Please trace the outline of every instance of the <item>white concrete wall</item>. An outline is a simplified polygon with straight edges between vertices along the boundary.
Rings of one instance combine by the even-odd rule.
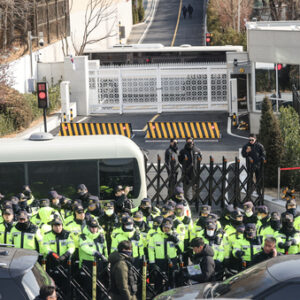
[[[85,49],[85,53],[92,51],[100,50],[109,48],[118,43],[119,43],[119,21],[121,26],[125,26],[125,30],[126,38],[121,42],[125,43],[130,33],[132,26],[132,0],[103,0],[103,3],[110,3],[111,5],[109,10],[106,10],[107,18],[104,18],[100,25],[93,32],[90,37],[90,39],[97,39],[106,35],[107,32],[111,30],[111,34],[112,36],[105,39],[96,43],[87,45]],[[90,0],[73,0],[73,4],[70,15],[71,32],[71,36],[75,43],[76,48],[79,48],[83,37],[85,26],[84,19],[85,21],[85,15],[87,12],[87,5]]]
[[[38,68],[37,77],[38,81],[42,81],[46,80],[50,86],[57,84],[58,82],[63,80],[64,66],[64,62],[62,61],[60,62],[44,63],[40,63],[38,64]]]
[[[33,52],[33,78],[38,79],[46,78],[50,84],[53,77],[54,83],[63,77],[63,80],[70,80],[64,77],[62,68],[59,64],[56,71],[56,65],[44,65],[37,67],[37,60],[44,63],[63,62],[64,60],[64,56],[69,54],[76,55],[72,46],[72,43],[70,36],[68,39],[69,50],[67,54],[63,52],[63,44],[61,40],[39,50],[39,55],[35,52]],[[116,35],[91,46],[93,50],[98,50],[110,47],[119,42],[118,31],[119,21],[125,28],[126,38],[128,37],[132,27],[132,17],[131,0],[103,0],[105,3],[112,2],[111,10],[115,10],[116,21],[114,30]],[[73,5],[70,14],[70,24],[71,34],[76,44],[79,45],[82,38],[83,31],[84,29],[86,8],[89,0],[73,0]],[[28,80],[31,76],[30,71],[30,59],[29,55],[24,55],[24,56],[10,64],[10,71],[14,78],[15,83],[14,83],[13,87],[22,93],[27,92]],[[110,27],[114,20],[112,14],[108,19],[108,20],[98,27],[90,38],[102,36]]]
[[[77,108],[77,114],[85,116],[89,114],[89,103],[88,105],[89,93],[88,60],[88,56],[75,56],[73,65],[69,57],[66,57],[64,63],[64,80],[70,81],[70,102],[76,102]]]

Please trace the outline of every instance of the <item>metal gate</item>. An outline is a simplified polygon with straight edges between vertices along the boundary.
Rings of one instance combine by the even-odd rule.
[[[227,99],[228,87],[227,68],[226,64],[211,64],[168,64],[148,65],[118,66],[109,66],[89,70],[89,93],[90,113],[110,113],[141,112],[156,112],[202,110],[228,110],[228,103]]]

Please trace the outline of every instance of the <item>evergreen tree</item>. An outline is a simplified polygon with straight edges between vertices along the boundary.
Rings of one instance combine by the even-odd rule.
[[[266,97],[263,101],[262,106],[262,114],[260,122],[260,128],[258,140],[264,145],[266,152],[266,160],[264,176],[265,180],[265,185],[269,187],[277,187],[277,176],[278,168],[281,162],[283,151],[283,140],[282,138],[278,120],[277,119],[273,112],[272,107],[270,100]]]
[[[280,117],[279,119],[281,132],[283,138],[284,150],[281,167],[296,167],[300,166],[300,129],[299,116],[293,107],[288,107],[284,108],[283,106],[280,110]],[[291,170],[282,172],[281,177],[281,181],[282,185],[291,187],[292,188],[300,188],[300,170]]]

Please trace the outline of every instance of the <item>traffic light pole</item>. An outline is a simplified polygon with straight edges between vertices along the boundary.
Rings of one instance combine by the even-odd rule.
[[[43,112],[44,124],[44,130],[47,134],[47,127],[46,112],[46,108],[43,108]]]

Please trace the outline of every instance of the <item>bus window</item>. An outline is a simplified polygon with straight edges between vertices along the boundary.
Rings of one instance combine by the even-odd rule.
[[[139,170],[137,160],[134,158],[127,158],[125,159],[103,159],[99,160],[100,184],[100,189],[101,193],[100,195],[102,200],[108,200],[113,198],[113,192],[112,190],[116,185],[131,186],[133,187],[133,191],[129,195],[130,198],[137,198],[140,192],[141,183],[140,178]]]
[[[6,198],[6,199],[21,192],[22,191],[22,187],[25,183],[24,164],[22,163],[4,163],[0,164],[0,192],[7,197]]]
[[[98,195],[97,186],[98,186],[97,167],[97,160],[75,160],[71,161],[61,161],[39,162],[32,162],[28,163],[29,184],[36,198],[46,198],[51,188],[55,189],[58,193],[68,197],[72,197],[73,198],[77,191],[76,190],[78,184],[83,183],[86,185],[90,193],[94,195]]]

